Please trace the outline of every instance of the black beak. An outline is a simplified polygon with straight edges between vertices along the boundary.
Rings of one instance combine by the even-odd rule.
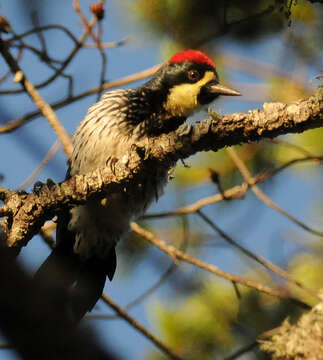
[[[232,96],[239,96],[243,95],[241,93],[226,86],[216,83],[210,82],[212,83],[210,83],[206,85],[206,89],[209,94],[219,95]]]

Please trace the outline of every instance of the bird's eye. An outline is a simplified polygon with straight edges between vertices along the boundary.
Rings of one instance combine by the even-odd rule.
[[[201,76],[199,72],[200,71],[195,70],[191,70],[189,71],[188,72],[188,78],[190,81],[197,82],[199,79],[200,81]]]

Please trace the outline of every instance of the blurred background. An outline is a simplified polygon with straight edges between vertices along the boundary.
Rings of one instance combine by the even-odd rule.
[[[243,112],[262,107],[264,102],[290,102],[309,96],[320,83],[323,67],[323,4],[306,0],[291,1],[275,0],[216,1],[176,0],[111,0],[105,2],[105,16],[94,32],[102,31],[101,42],[109,44],[100,52],[94,45],[85,46],[77,51],[60,76],[38,90],[50,105],[67,100],[67,105],[56,110],[59,119],[69,134],[73,133],[90,105],[96,101],[98,94],[77,96],[99,86],[101,81],[113,81],[149,68],[164,61],[175,52],[184,48],[200,48],[215,61],[221,81],[242,92],[241,98],[222,98],[210,107],[221,114]],[[254,341],[258,334],[279,325],[284,318],[297,316],[301,310],[288,302],[264,295],[239,285],[239,295],[231,284],[188,264],[172,265],[171,259],[134,235],[117,246],[118,266],[114,281],[106,285],[106,293],[157,336],[188,359],[206,359],[224,358]],[[259,184],[260,189],[282,208],[313,230],[306,231],[285,216],[267,206],[249,190],[244,199],[224,201],[204,207],[202,212],[233,239],[255,253],[280,266],[315,290],[322,287],[323,250],[322,237],[314,233],[323,230],[322,215],[323,207],[322,128],[269,141],[238,146],[234,149],[253,175],[271,174],[268,179]],[[35,181],[50,178],[56,182],[63,181],[67,167],[65,154],[55,146],[56,135],[43,117],[32,114],[38,109],[18,85],[13,83],[6,64],[1,57],[0,62],[0,162],[1,185],[11,189],[24,188],[29,191]],[[58,25],[14,39],[14,34],[3,34],[3,40],[10,40],[10,50],[33,85],[45,83],[66,60],[76,46],[73,37],[60,27],[68,29],[76,39],[80,39],[85,30],[79,15],[74,11],[72,1],[60,0],[0,0],[0,14],[7,18],[15,34],[23,34],[38,26]],[[162,239],[196,257],[230,272],[273,286],[280,286],[309,304],[313,304],[313,298],[268,271],[233,247],[197,214],[144,219],[141,224],[152,230]],[[149,214],[171,211],[240,184],[245,180],[224,148],[217,153],[209,152],[201,153],[178,165],[163,197],[148,210]],[[112,316],[114,312],[100,302],[83,323],[94,328],[99,339],[123,359],[141,359],[154,360],[167,359],[154,345],[123,320]],[[51,251],[42,237],[36,235],[22,251],[19,260],[31,274],[37,269]],[[259,359],[265,356],[254,349],[239,357],[243,359]],[[81,7],[90,22],[92,15],[89,9],[90,1],[80,0]],[[17,355],[11,350],[1,350],[0,359],[14,359]],[[191,122],[205,119],[209,114],[205,110],[192,118]],[[128,88],[138,86],[142,80],[123,85]],[[25,116],[27,120],[20,126],[14,127]],[[84,44],[95,44],[89,36]],[[44,157],[50,161],[44,167]],[[281,171],[270,173],[282,167]]]

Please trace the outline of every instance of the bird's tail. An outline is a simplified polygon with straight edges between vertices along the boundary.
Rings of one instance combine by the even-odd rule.
[[[35,274],[34,279],[39,285],[54,286],[59,293],[55,300],[60,308],[61,313],[73,322],[78,323],[89,310],[90,312],[102,294],[107,275],[111,281],[116,267],[116,257],[114,247],[111,251],[108,258],[104,259],[92,258],[86,261],[81,261],[78,255],[73,252],[73,247],[75,238],[75,234],[71,232],[67,229],[68,219],[60,217],[58,220],[57,237],[58,241],[56,247]]]

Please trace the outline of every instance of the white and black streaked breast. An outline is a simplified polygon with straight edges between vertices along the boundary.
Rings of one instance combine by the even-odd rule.
[[[115,163],[122,160],[131,149],[133,144],[140,142],[144,144],[148,134],[146,130],[147,123],[145,118],[149,109],[143,96],[136,90],[117,90],[104,94],[99,102],[90,107],[86,116],[79,126],[73,138],[74,149],[70,163],[70,175],[83,174],[93,171],[97,168],[107,166],[112,169]],[[106,199],[92,199],[86,205],[74,207],[71,211],[72,216],[68,226],[70,230],[76,233],[74,251],[85,259],[94,256],[103,257],[107,256],[110,250],[129,230],[129,222],[144,212],[149,204],[161,194],[163,188],[167,181],[167,171],[158,169],[151,169],[150,176],[144,183],[137,184],[131,194],[123,193],[109,194]]]
[[[135,140],[135,127],[130,126],[127,120],[128,108],[128,100],[130,95],[136,91],[130,90],[118,90],[105,93],[99,102],[90,107],[86,116],[79,126],[73,138],[74,150],[71,159],[70,165],[71,175],[80,174],[84,174],[106,165],[114,158],[118,159],[123,156]]]

